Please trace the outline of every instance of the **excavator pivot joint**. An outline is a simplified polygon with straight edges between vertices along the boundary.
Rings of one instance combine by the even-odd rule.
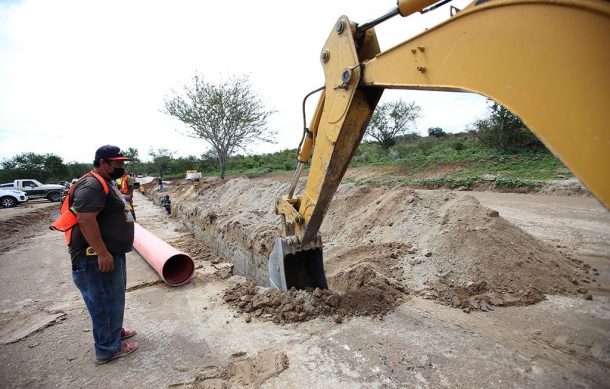
[[[329,50],[325,49],[321,52],[321,54],[320,58],[323,63],[327,63],[328,62],[330,58],[330,54]]]
[[[343,20],[338,20],[335,26],[335,29],[338,34],[342,34],[345,28],[345,23]]]

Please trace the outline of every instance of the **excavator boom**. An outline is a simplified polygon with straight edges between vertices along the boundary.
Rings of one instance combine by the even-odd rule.
[[[327,287],[323,267],[321,239],[319,229],[332,198],[366,129],[369,120],[385,88],[476,92],[495,100],[515,113],[543,142],[591,191],[607,208],[610,204],[610,181],[605,167],[610,166],[610,131],[608,127],[610,116],[606,107],[610,99],[610,3],[602,0],[477,0],[447,21],[381,53],[372,23],[359,26],[343,15],[335,24],[322,50],[320,57],[325,76],[325,86],[308,132],[299,151],[299,169],[312,158],[305,188],[301,195],[293,195],[298,173],[293,179],[290,194],[278,200],[277,211],[282,216],[282,237],[278,237],[269,262],[270,284],[281,289],[316,287]],[[434,4],[429,0],[400,0],[394,13],[406,16]]]

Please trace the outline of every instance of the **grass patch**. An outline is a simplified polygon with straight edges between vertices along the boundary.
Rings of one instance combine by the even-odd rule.
[[[350,167],[373,167],[381,173],[374,179],[358,180],[346,178],[344,181],[364,184],[369,183],[406,183],[431,188],[445,187],[450,188],[466,187],[471,188],[476,185],[487,185],[502,189],[526,188],[535,189],[541,186],[541,181],[565,178],[571,175],[561,162],[545,148],[536,148],[501,150],[482,146],[473,135],[463,134],[451,134],[439,139],[425,137],[408,139],[408,142],[399,143],[387,150],[382,149],[377,143],[367,142],[360,144],[353,157]],[[240,175],[255,176],[293,171],[296,165],[296,148],[275,153],[249,156],[237,156],[229,159],[225,173],[227,177]],[[215,162],[208,161],[204,164],[202,160],[200,168],[204,176],[219,176],[219,170]],[[169,179],[186,177],[184,172],[165,175]],[[494,175],[495,180],[485,176]]]
[[[511,180],[520,180],[524,182],[539,180],[550,180],[564,177],[571,175],[554,155],[545,149],[539,148],[500,150],[480,146],[476,139],[462,134],[461,138],[454,136],[439,140],[426,140],[426,146],[422,148],[415,144],[399,144],[387,151],[382,149],[377,144],[367,143],[361,145],[353,159],[352,166],[379,165],[395,165],[398,172],[408,178],[423,178],[418,176],[425,174],[431,175],[440,170],[440,175],[447,178],[470,181],[475,177],[481,177],[486,174],[496,175],[504,180],[508,180],[506,185],[510,185]]]

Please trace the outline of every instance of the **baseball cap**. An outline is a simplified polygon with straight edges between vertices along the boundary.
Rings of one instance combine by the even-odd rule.
[[[124,156],[119,147],[110,145],[106,145],[97,149],[95,156],[95,160],[97,161],[101,159],[108,160],[132,160],[131,158]]]

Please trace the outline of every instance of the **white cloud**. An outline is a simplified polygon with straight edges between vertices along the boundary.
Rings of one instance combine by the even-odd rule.
[[[368,0],[312,1],[297,3],[277,0],[257,2],[239,0],[230,2],[178,1],[146,1],[25,0],[0,5],[0,158],[9,158],[21,152],[52,153],[62,156],[66,160],[90,161],[97,146],[108,143],[137,148],[145,156],[150,148],[167,148],[179,155],[199,155],[207,149],[203,141],[185,137],[174,130],[182,128],[180,123],[160,112],[164,96],[177,89],[197,71],[214,80],[235,73],[250,74],[253,85],[270,108],[277,110],[269,125],[279,133],[276,145],[260,145],[255,150],[266,152],[297,147],[302,128],[300,108],[303,95],[323,84],[323,74],[318,59],[320,50],[336,19],[343,13],[361,23],[382,14],[396,3],[390,0],[382,4]],[[425,115],[418,123],[418,130],[423,133],[430,127],[439,126],[451,131],[461,130],[468,123],[481,116],[486,106],[481,96],[427,92],[403,92],[397,96],[393,90],[388,97],[401,96],[421,104]],[[448,11],[444,9],[425,16],[415,15],[407,19],[395,18],[376,28],[383,49],[388,48],[445,19]]]

